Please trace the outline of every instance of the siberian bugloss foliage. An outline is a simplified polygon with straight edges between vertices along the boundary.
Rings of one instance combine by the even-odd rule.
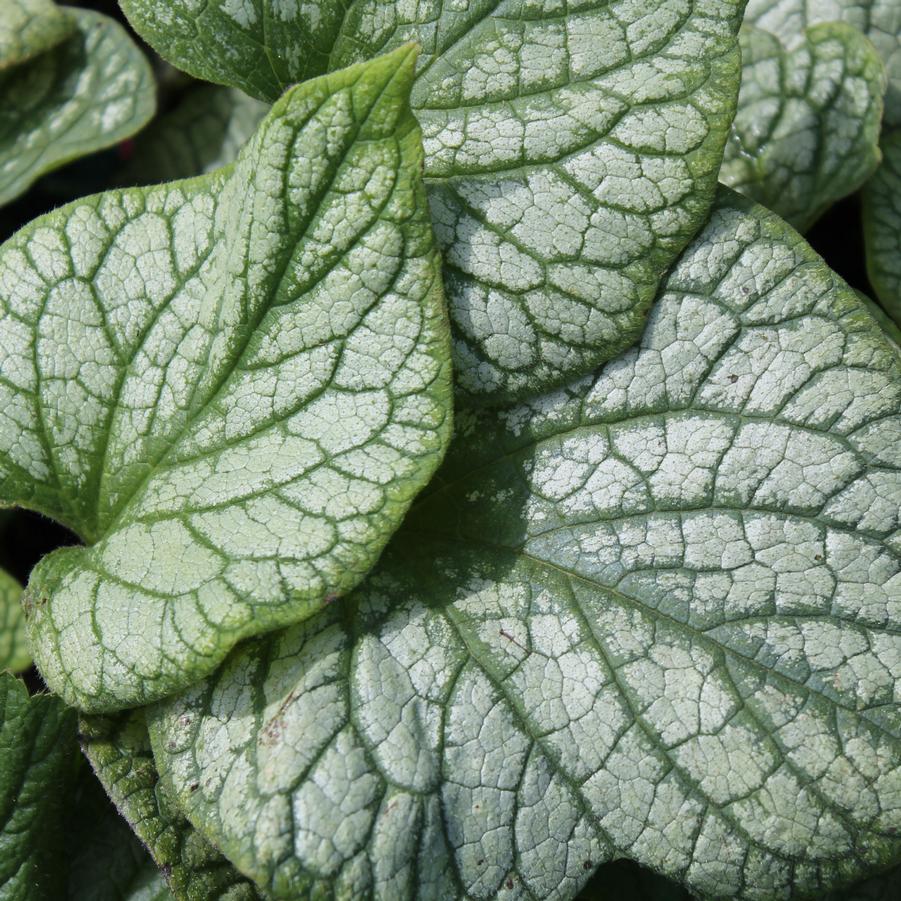
[[[444,899],[894,899],[901,893],[901,92],[901,3],[882,0],[602,0],[123,0],[80,10],[44,0],[0,0],[0,506],[0,617],[0,898],[31,900]]]

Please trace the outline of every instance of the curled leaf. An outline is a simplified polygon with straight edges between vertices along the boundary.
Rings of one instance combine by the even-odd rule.
[[[232,901],[257,901],[259,894],[214,848],[193,829],[168,796],[154,765],[146,725],[141,711],[131,711],[112,717],[82,717],[79,723],[83,750],[101,783],[130,827],[147,848],[178,898]],[[159,889],[159,880],[142,870],[137,876],[140,889],[154,897],[153,890]],[[95,881],[86,876],[84,883],[96,892]],[[80,861],[86,868],[91,862],[85,859]]]
[[[0,113],[0,204],[6,203],[26,191],[37,178],[77,158],[112,145],[136,133],[152,116],[155,109],[155,85],[149,64],[121,25],[106,16],[87,10],[71,10],[77,28],[73,35],[28,63],[0,73],[0,96],[4,97]]]

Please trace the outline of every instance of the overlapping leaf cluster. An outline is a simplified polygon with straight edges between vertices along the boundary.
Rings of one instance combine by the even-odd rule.
[[[56,518],[83,541],[45,556],[24,589],[0,571],[0,665],[16,673],[34,662],[55,697],[29,695],[7,674],[0,693],[0,895],[19,899],[496,898],[687,897],[760,899],[890,897],[901,850],[901,359],[893,323],[836,275],[797,233],[863,184],[870,280],[891,317],[901,309],[900,9],[889,0],[730,0],[480,0],[473,2],[121,0],[134,30],[173,65],[213,85],[195,85],[139,136],[112,189],[40,215],[0,246],[0,502]],[[14,198],[49,169],[129,136],[153,115],[152,75],[140,51],[113,20],[39,0],[0,0],[0,82],[12,103],[0,116],[0,203]],[[62,864],[63,836],[91,820]],[[76,752],[75,714],[78,742],[121,820]]]

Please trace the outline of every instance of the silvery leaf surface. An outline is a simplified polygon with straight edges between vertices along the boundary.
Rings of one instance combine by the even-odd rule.
[[[821,895],[901,859],[901,573],[899,569],[901,355],[854,294],[782,219],[723,188],[714,215],[668,277],[639,346],[590,376],[521,406],[459,415],[456,438],[440,475],[351,604],[335,606],[302,625],[239,648],[213,677],[149,711],[154,760],[188,818],[242,871],[275,897],[574,898],[597,865],[624,856],[679,881],[700,897],[768,900]]]
[[[901,347],[901,330],[892,318],[887,314],[882,306],[867,295],[857,289],[855,292],[866,308],[882,328],[885,333],[897,344]]]
[[[745,21],[779,36],[792,50],[803,42],[805,31],[809,26],[827,22],[844,22],[854,27],[869,38],[882,58],[886,67],[888,83],[885,105],[885,123],[890,126],[901,125],[901,6],[894,0],[749,0]]]
[[[39,510],[72,528],[87,546],[63,548],[45,557],[31,575],[24,600],[35,659],[47,683],[73,705],[98,713],[138,705],[185,687],[212,671],[239,639],[301,620],[361,581],[442,458],[450,433],[451,389],[448,328],[434,241],[421,180],[422,145],[408,102],[415,53],[407,46],[385,57],[302,84],[279,100],[235,164],[200,178],[145,188],[113,191],[75,202],[30,223],[0,248],[0,502]]]
[[[825,23],[808,28],[801,45],[790,51],[773,35],[754,27],[743,27],[740,36],[742,52],[742,82],[736,116],[727,144],[720,180],[776,212],[803,232],[834,202],[858,189],[876,168],[881,158],[879,143],[885,85],[884,65],[870,41],[854,27],[843,23]]]
[[[37,178],[73,160],[112,145],[136,133],[152,116],[156,107],[155,84],[148,61],[118,22],[89,10],[71,10],[76,26],[74,34],[25,64],[0,72],[0,179],[0,204],[9,202],[26,191]]]
[[[661,276],[707,218],[740,78],[736,35],[744,0],[659,0],[653,4],[600,0],[564,5],[548,0],[482,0],[470,3],[387,3],[382,0],[288,4],[271,0],[212,0],[199,8],[192,0],[127,0],[122,4],[138,31],[169,60],[195,74],[271,100],[292,80],[308,77],[311,66],[334,67],[360,61],[412,40],[423,47],[411,102],[423,129],[426,180],[434,223],[445,261],[444,280],[455,336],[455,369],[459,388],[472,402],[497,403],[532,394],[590,371],[637,341]]]
[[[896,323],[901,327],[901,128],[885,137],[882,142],[883,162],[863,191],[863,217],[865,246],[869,278],[883,307]]]

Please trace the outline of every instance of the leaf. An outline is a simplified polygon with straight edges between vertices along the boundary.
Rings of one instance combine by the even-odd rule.
[[[61,824],[67,793],[74,775],[74,755],[75,715],[56,698],[47,695],[29,696],[23,683],[8,673],[0,673],[0,896],[6,901],[55,901],[63,896],[65,867],[60,865],[64,837]]]
[[[841,23],[825,23],[806,30],[803,44],[788,52],[776,37],[755,28],[741,29],[743,72],[737,110],[719,179],[773,210],[803,232],[833,203],[856,190],[873,172],[880,161],[879,141],[885,80],[883,62],[869,40],[852,26]]]
[[[31,657],[25,632],[25,624],[21,601],[22,588],[15,578],[0,568],[0,669],[16,673],[27,669],[31,664]]]
[[[0,0],[0,71],[16,66],[52,48],[71,35],[76,27],[75,19],[70,13],[49,0]]]
[[[360,897],[389,885],[400,896],[502,897],[573,898],[598,864],[626,855],[706,896],[765,899],[811,896],[901,858],[899,463],[901,355],[847,287],[780,218],[725,190],[708,225],[670,274],[638,349],[558,392],[503,412],[459,415],[458,436],[436,487],[422,500],[356,601],[235,651],[217,675],[149,712],[154,758],[190,821],[273,897]]]
[[[0,205],[8,202],[27,190],[37,178],[77,158],[112,145],[134,134],[152,117],[155,107],[155,89],[152,73],[146,59],[121,26],[112,19],[87,10],[71,10],[78,28],[74,36],[27,64],[0,74],[0,94],[5,99],[0,114]]]
[[[194,0],[127,0],[122,5],[139,32],[169,60],[195,74],[272,100],[287,82],[306,77],[312,64],[340,66],[361,60],[412,39],[424,48],[412,96],[413,109],[423,127],[427,181],[433,220],[445,260],[444,280],[455,336],[455,366],[459,388],[474,400],[498,402],[533,393],[589,371],[636,341],[661,276],[706,219],[736,98],[739,69],[736,35],[744,0],[661,0],[650,5],[629,0],[595,0],[564,6],[521,0],[482,0],[468,4],[357,2],[308,4],[212,0],[197,14]],[[306,39],[323,50],[319,58],[304,51]]]
[[[322,0],[316,3],[275,0],[210,0],[201,4],[190,0],[120,0],[121,7],[136,31],[163,57],[201,80],[236,86],[259,99],[274,101],[290,86],[326,72],[331,69],[329,55],[351,0]]]
[[[73,705],[96,713],[139,704],[178,690],[212,671],[238,640],[307,617],[361,580],[440,461],[449,437],[451,406],[449,339],[435,248],[420,178],[422,143],[407,101],[415,54],[409,47],[382,58],[299,86],[278,102],[235,166],[195,180],[95,196],[35,220],[0,249],[0,501],[38,509],[74,529],[90,546],[63,549],[44,558],[32,574],[24,600],[35,660],[48,684]]]
[[[270,107],[234,89],[205,85],[191,90],[174,110],[159,119],[137,139],[135,154],[121,175],[122,184],[146,184],[189,177],[210,172],[235,160],[240,150],[253,134]]]
[[[169,798],[159,780],[152,756],[142,711],[132,711],[113,717],[83,716],[80,721],[82,746],[104,788],[136,834],[147,847],[177,897],[191,901],[211,901],[216,898],[231,901],[250,901],[259,897],[255,889],[204,839],[188,823]],[[156,881],[149,880],[152,890]]]
[[[853,26],[866,35],[874,45],[885,63],[888,81],[885,103],[885,122],[889,125],[901,125],[901,9],[896,0],[749,0],[745,21],[779,36],[791,50],[803,43],[805,30],[810,26],[824,22],[841,21]]]
[[[69,861],[66,900],[73,901],[171,901],[172,897],[159,871],[138,839],[107,797],[90,768],[83,764],[74,795],[70,803],[66,831],[68,837],[67,856]],[[72,751],[77,754],[77,747],[73,741]]]
[[[886,136],[882,144],[884,156],[882,164],[867,184],[863,192],[863,214],[864,236],[868,275],[882,305],[897,324],[901,327],[901,129]]]

